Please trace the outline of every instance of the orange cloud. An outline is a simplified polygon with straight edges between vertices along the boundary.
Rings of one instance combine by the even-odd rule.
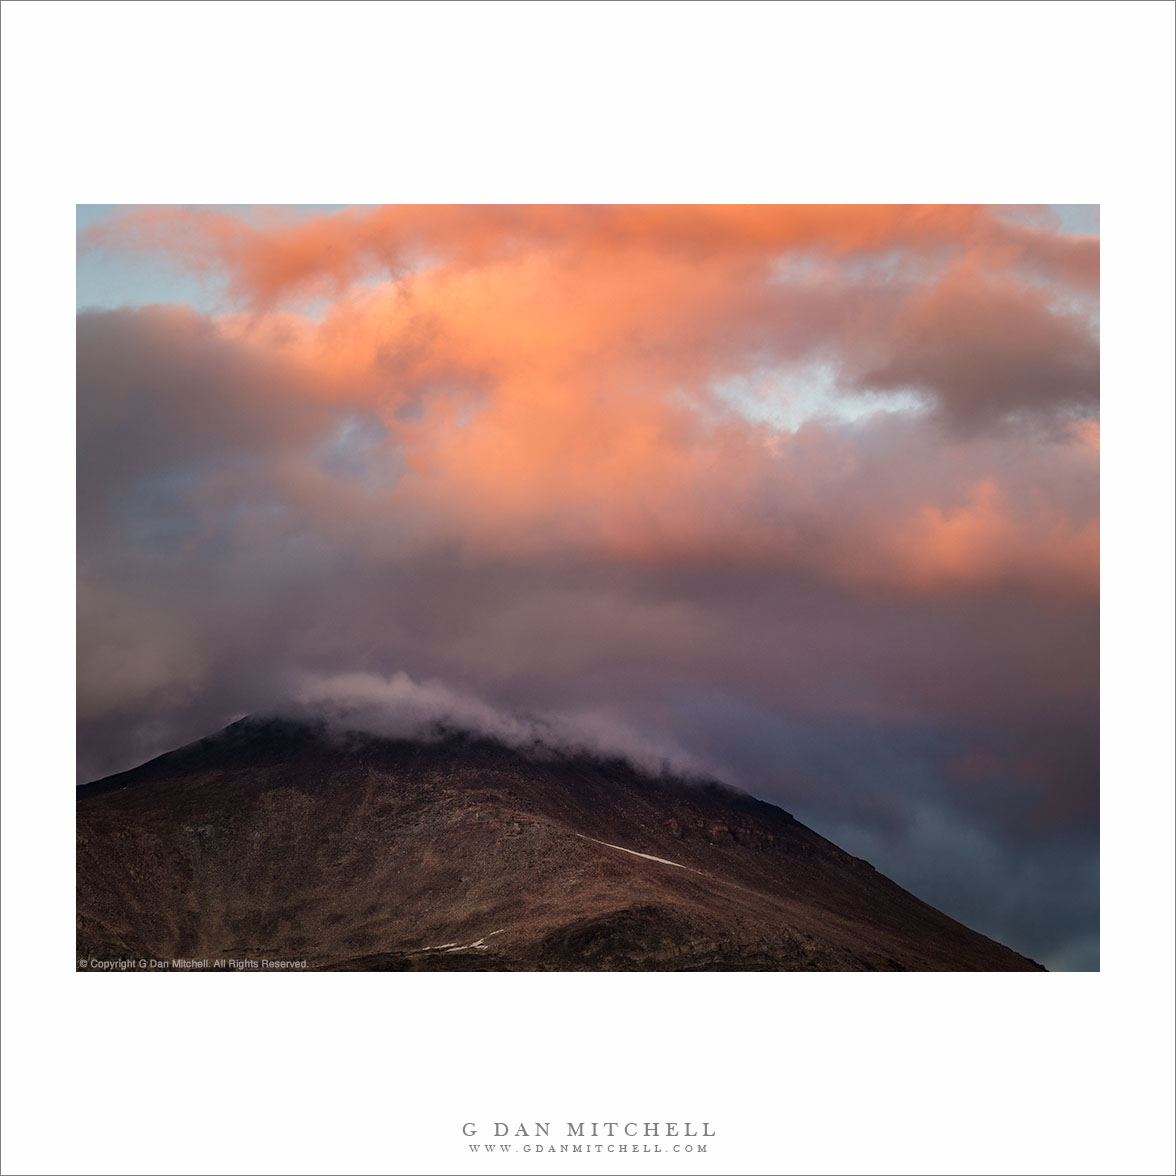
[[[1044,507],[1021,519],[1010,509],[1005,493],[991,476],[974,485],[966,503],[951,511],[935,505],[925,506],[898,528],[887,565],[895,577],[916,591],[995,588],[1021,583],[1049,592],[1078,598],[1098,593],[1099,537],[1098,519],[1071,520]]]
[[[785,252],[809,251],[832,256],[902,250],[963,249],[1001,269],[1022,263],[1045,271],[1052,280],[1088,287],[1098,282],[1098,244],[1088,236],[1062,234],[1016,223],[987,206],[821,205],[738,205],[532,206],[398,205],[350,209],[297,220],[275,208],[245,218],[231,212],[178,206],[134,208],[84,231],[83,248],[133,248],[167,253],[192,270],[224,269],[230,274],[235,295],[267,308],[286,297],[339,292],[364,276],[390,277],[439,261],[471,266],[533,250],[606,254],[636,248],[675,254],[693,261],[738,257],[762,264]]]
[[[141,209],[90,230],[88,245],[165,249],[187,267],[226,269],[245,308],[217,319],[216,334],[270,370],[297,372],[300,393],[334,410],[378,417],[405,468],[393,487],[357,495],[310,464],[285,456],[270,475],[309,517],[362,519],[367,537],[382,515],[484,552],[534,553],[571,547],[629,561],[730,560],[794,567],[844,583],[918,593],[967,591],[1020,583],[1041,591],[1097,591],[1097,513],[1053,494],[1028,472],[1044,461],[1072,481],[1068,447],[1056,441],[1021,441],[1015,469],[1004,469],[978,446],[964,450],[970,491],[960,500],[960,476],[940,467],[933,423],[911,423],[905,442],[894,431],[809,425],[794,434],[729,411],[711,395],[716,379],[824,355],[862,385],[928,388],[945,418],[984,423],[1010,413],[1097,405],[1097,343],[1078,316],[1054,307],[1045,279],[1079,288],[1090,281],[1091,241],[1025,228],[985,207],[397,207],[351,210],[296,222],[275,213],[248,222],[227,212]],[[333,294],[321,319],[277,306],[295,295]],[[825,258],[816,271],[779,275],[782,256]],[[856,263],[899,253],[907,260],[895,278]],[[888,446],[923,446],[907,469]],[[1016,275],[1036,266],[1033,282]]]

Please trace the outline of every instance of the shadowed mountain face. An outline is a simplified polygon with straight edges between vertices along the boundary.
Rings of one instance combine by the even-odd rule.
[[[775,807],[721,786],[645,776],[622,763],[553,752],[527,753],[463,735],[427,743],[332,735],[309,725],[246,718],[214,736],[77,791],[78,957],[304,959],[314,968],[382,970],[1036,970],[1040,966],[943,915]]]

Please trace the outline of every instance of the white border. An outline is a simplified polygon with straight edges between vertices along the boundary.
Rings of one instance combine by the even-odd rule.
[[[3,8],[3,850],[5,1172],[725,1171],[762,1172],[1171,1172],[1172,866],[1173,9],[1165,3],[712,4],[9,3]],[[79,977],[71,970],[73,593],[73,223],[75,202],[343,201],[653,200],[1101,202],[1104,245],[1104,926],[1102,974],[1046,977],[444,976],[158,981]],[[567,1117],[709,1119],[721,1134],[721,1150],[692,1162],[473,1163],[454,1145],[463,1120]]]

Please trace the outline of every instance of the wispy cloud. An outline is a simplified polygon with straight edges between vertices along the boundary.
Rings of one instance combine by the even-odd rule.
[[[329,727],[341,733],[360,732],[396,739],[435,740],[456,732],[472,733],[524,750],[622,758],[651,775],[671,773],[684,778],[713,777],[714,771],[671,741],[652,741],[606,710],[510,714],[467,692],[456,691],[435,680],[418,683],[402,671],[386,677],[369,673],[301,676],[291,698],[276,709],[286,716],[325,719]]]

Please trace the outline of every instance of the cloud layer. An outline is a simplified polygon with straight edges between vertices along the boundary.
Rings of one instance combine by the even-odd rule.
[[[372,673],[347,673],[329,676],[304,674],[293,696],[276,708],[284,716],[326,720],[329,729],[344,734],[357,731],[396,739],[435,740],[455,731],[474,733],[523,750],[544,754],[553,752],[622,758],[650,775],[672,774],[681,778],[713,778],[713,770],[674,744],[647,739],[605,708],[581,712],[507,713],[470,694],[454,691],[438,681],[416,682],[402,671],[386,678]]]
[[[95,776],[298,694],[410,714],[425,701],[482,730],[576,715],[581,736],[637,754],[711,765],[826,831],[833,823],[901,881],[914,830],[934,826],[963,844],[987,838],[991,901],[973,922],[999,937],[1001,915],[1033,895],[1009,896],[1008,862],[1096,862],[1098,677],[1098,238],[1061,232],[1041,209],[845,208],[373,208],[305,218],[282,213],[136,208],[89,228],[79,247],[164,255],[182,271],[226,283],[230,301],[212,317],[175,304],[80,314],[78,324],[80,773]],[[1012,946],[1060,958],[1097,923],[1097,872],[1077,913],[1027,920],[1039,942]]]

